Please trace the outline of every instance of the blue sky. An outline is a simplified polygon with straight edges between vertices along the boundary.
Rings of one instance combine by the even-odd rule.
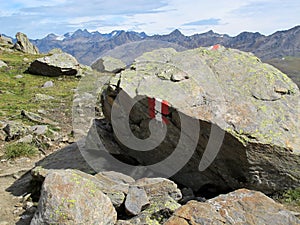
[[[98,31],[102,33],[108,33],[114,30],[133,30],[139,32],[143,31],[150,35],[155,34],[166,34],[177,28],[186,35],[190,35],[196,33],[201,33],[212,30],[218,33],[224,33],[234,36],[244,31],[257,32],[268,35],[278,30],[285,30],[300,24],[300,0],[221,0],[217,1],[209,0],[158,0],[154,1],[146,0],[87,0],[83,1],[79,0],[9,0],[0,2],[0,33],[13,36],[19,31],[26,33],[31,39],[41,38],[50,33],[54,33],[59,35],[79,29],[87,29],[90,31]]]

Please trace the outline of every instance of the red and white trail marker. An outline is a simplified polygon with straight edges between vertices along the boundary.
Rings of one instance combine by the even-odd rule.
[[[221,47],[219,46],[221,45],[217,44],[215,45],[214,45],[210,47],[209,46],[209,50],[217,50]]]
[[[149,116],[152,120],[154,117],[157,121],[161,122],[163,122],[166,124],[168,123],[168,119],[165,117],[170,113],[169,110],[170,105],[167,101],[159,99],[160,98],[148,98],[148,100]]]

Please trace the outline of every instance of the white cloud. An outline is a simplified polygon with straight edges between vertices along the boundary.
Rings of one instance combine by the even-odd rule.
[[[26,33],[29,37],[38,38],[42,37],[51,32],[62,34],[80,28],[86,28],[89,30],[98,30],[101,32],[108,32],[118,29],[144,31],[149,34],[162,33],[168,33],[173,29],[179,28],[184,34],[200,33],[205,32],[211,29],[220,33],[227,33],[231,35],[235,35],[243,31],[257,31],[265,34],[269,34],[280,29],[287,29],[299,24],[300,18],[300,0],[288,0],[284,1],[274,0],[226,0],[214,1],[208,0],[204,1],[184,0],[160,0],[156,1],[142,0],[92,0],[88,1],[72,0],[50,0],[46,1],[34,0],[11,0],[9,1],[1,1],[0,6],[0,16],[1,32],[9,35],[13,35],[19,31]]]

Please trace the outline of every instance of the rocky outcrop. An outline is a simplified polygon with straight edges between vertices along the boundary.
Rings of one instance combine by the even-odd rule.
[[[211,199],[204,203],[201,202],[191,201],[185,205],[176,210],[174,214],[164,225],[186,225],[191,224],[195,225],[210,224],[214,224],[219,225],[223,224],[227,225],[232,224],[247,224],[251,225],[262,224],[269,224],[280,225],[284,224],[295,225],[300,223],[300,220],[291,212],[284,209],[283,206],[259,192],[241,189],[225,195],[221,195],[215,198]]]
[[[96,70],[100,72],[108,72],[117,73],[125,69],[126,68],[126,64],[120,60],[118,59],[113,58],[108,56],[106,56],[99,59],[91,65],[92,69]]]
[[[254,55],[216,45],[209,48],[202,48],[180,52],[170,49],[162,49],[147,53],[136,59],[130,68],[113,77],[102,96],[103,112],[107,119],[111,121],[116,139],[122,149],[121,154],[132,157],[141,165],[147,166],[154,172],[166,177],[172,175],[177,182],[192,188],[196,191],[210,189],[222,191],[245,187],[270,193],[300,186],[300,174],[299,170],[300,156],[299,117],[299,89],[286,75],[268,64],[264,64]],[[158,167],[154,164],[161,162]]]
[[[20,32],[19,31],[16,35],[17,42],[15,43],[14,48],[15,49],[25,53],[34,54],[39,54],[39,51],[37,47],[31,43],[26,35]]]
[[[35,61],[31,63],[30,67],[28,68],[28,72],[38,75],[49,76],[54,77],[64,75],[74,76],[78,73],[80,69],[80,65],[79,64],[75,58],[69,54],[65,53],[62,53],[58,54],[54,54],[50,56],[46,56],[35,60]]]
[[[50,224],[102,224],[104,225],[115,224],[117,218],[117,214],[110,200],[101,190],[97,182],[89,178],[90,175],[77,171],[66,170],[58,172],[54,171],[50,172],[45,178],[42,189],[38,208],[31,222],[31,225]]]
[[[0,35],[0,49],[9,49],[13,47],[13,42],[11,38],[4,36],[1,34]]]

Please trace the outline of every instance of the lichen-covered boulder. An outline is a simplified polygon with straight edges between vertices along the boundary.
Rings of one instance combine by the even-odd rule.
[[[42,187],[38,208],[31,222],[31,225],[52,224],[92,224],[111,225],[115,224],[117,218],[117,214],[110,200],[101,190],[98,183],[93,176],[74,170],[62,170],[60,171],[56,170],[54,171],[48,171]]]
[[[108,72],[117,73],[126,68],[126,64],[120,60],[112,57],[106,56],[103,57],[97,60],[91,65],[92,69],[96,70],[100,72]]]
[[[260,192],[241,189],[225,195],[221,195],[205,202],[190,201],[185,205],[176,210],[174,214],[164,225],[186,225],[191,224],[195,225],[210,224],[222,225],[237,224],[247,224],[251,225],[262,224],[270,224],[279,225],[284,224],[295,225],[300,223],[300,220],[295,216],[293,212],[284,209],[284,207]]]
[[[284,74],[270,65],[263,63],[251,53],[247,53],[232,49],[227,49],[221,46],[215,46],[211,48],[200,48],[177,53],[174,49],[160,49],[142,55],[127,69],[112,78],[102,95],[102,103],[104,115],[112,124],[115,137],[123,150],[120,154],[125,154],[135,159],[142,165],[148,165],[154,171],[167,177],[171,175],[177,182],[197,190],[213,189],[217,191],[246,187],[262,191],[266,193],[271,193],[300,185],[300,145],[299,126],[300,118],[299,99],[300,95],[298,87]]]
[[[36,59],[35,61],[31,63],[30,67],[28,68],[28,72],[36,75],[40,75],[54,77],[64,75],[75,76],[78,72],[80,70],[80,66],[76,59],[71,55],[66,53],[61,53],[57,54],[54,54],[50,56],[45,56],[41,58]]]

